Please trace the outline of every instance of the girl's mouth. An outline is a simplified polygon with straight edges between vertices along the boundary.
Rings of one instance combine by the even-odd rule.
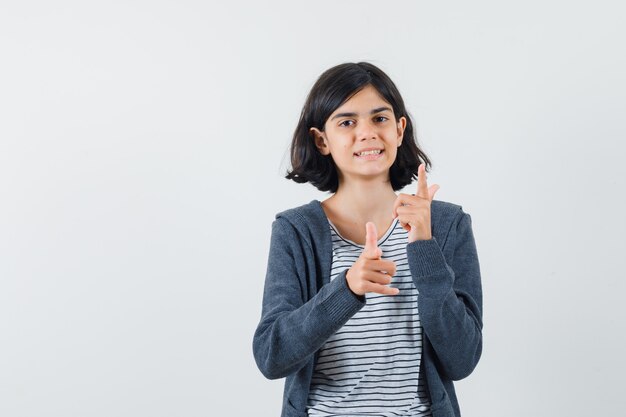
[[[381,150],[377,153],[372,153],[371,151],[365,152],[360,155],[355,153],[354,156],[355,158],[365,160],[375,160],[380,158],[384,151],[385,150]]]

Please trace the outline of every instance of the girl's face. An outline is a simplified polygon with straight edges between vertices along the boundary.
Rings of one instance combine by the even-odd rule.
[[[309,130],[315,135],[315,143],[320,152],[324,155],[331,155],[339,171],[339,182],[352,179],[370,179],[379,178],[385,181],[389,180],[389,170],[396,158],[397,150],[401,143],[406,125],[406,118],[402,117],[396,122],[391,105],[385,101],[373,86],[368,85],[339,107],[332,113],[326,122],[324,132],[314,127]],[[374,153],[361,153],[373,149]]]

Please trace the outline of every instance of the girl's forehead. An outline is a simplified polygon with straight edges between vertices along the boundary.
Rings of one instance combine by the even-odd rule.
[[[355,94],[347,100],[334,111],[333,115],[346,112],[354,113],[358,110],[366,111],[368,112],[372,110],[385,108],[392,111],[392,107],[378,92],[373,86],[367,86]]]

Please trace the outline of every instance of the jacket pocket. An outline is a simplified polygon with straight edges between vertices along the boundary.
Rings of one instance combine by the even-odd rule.
[[[432,401],[430,409],[433,417],[455,417],[453,409],[448,395],[444,389],[442,396],[436,401]]]
[[[304,410],[299,410],[293,405],[289,399],[288,398],[284,405],[281,417],[307,417],[308,413]]]

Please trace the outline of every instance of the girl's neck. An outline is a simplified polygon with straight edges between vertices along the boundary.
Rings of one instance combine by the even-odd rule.
[[[392,209],[397,196],[392,187],[390,182],[370,180],[372,181],[351,181],[347,183],[340,182],[337,192],[326,200],[325,203],[334,207],[344,215],[350,217],[353,221],[364,224],[368,221],[373,221],[376,223],[382,223],[389,222],[393,218],[392,213]]]

